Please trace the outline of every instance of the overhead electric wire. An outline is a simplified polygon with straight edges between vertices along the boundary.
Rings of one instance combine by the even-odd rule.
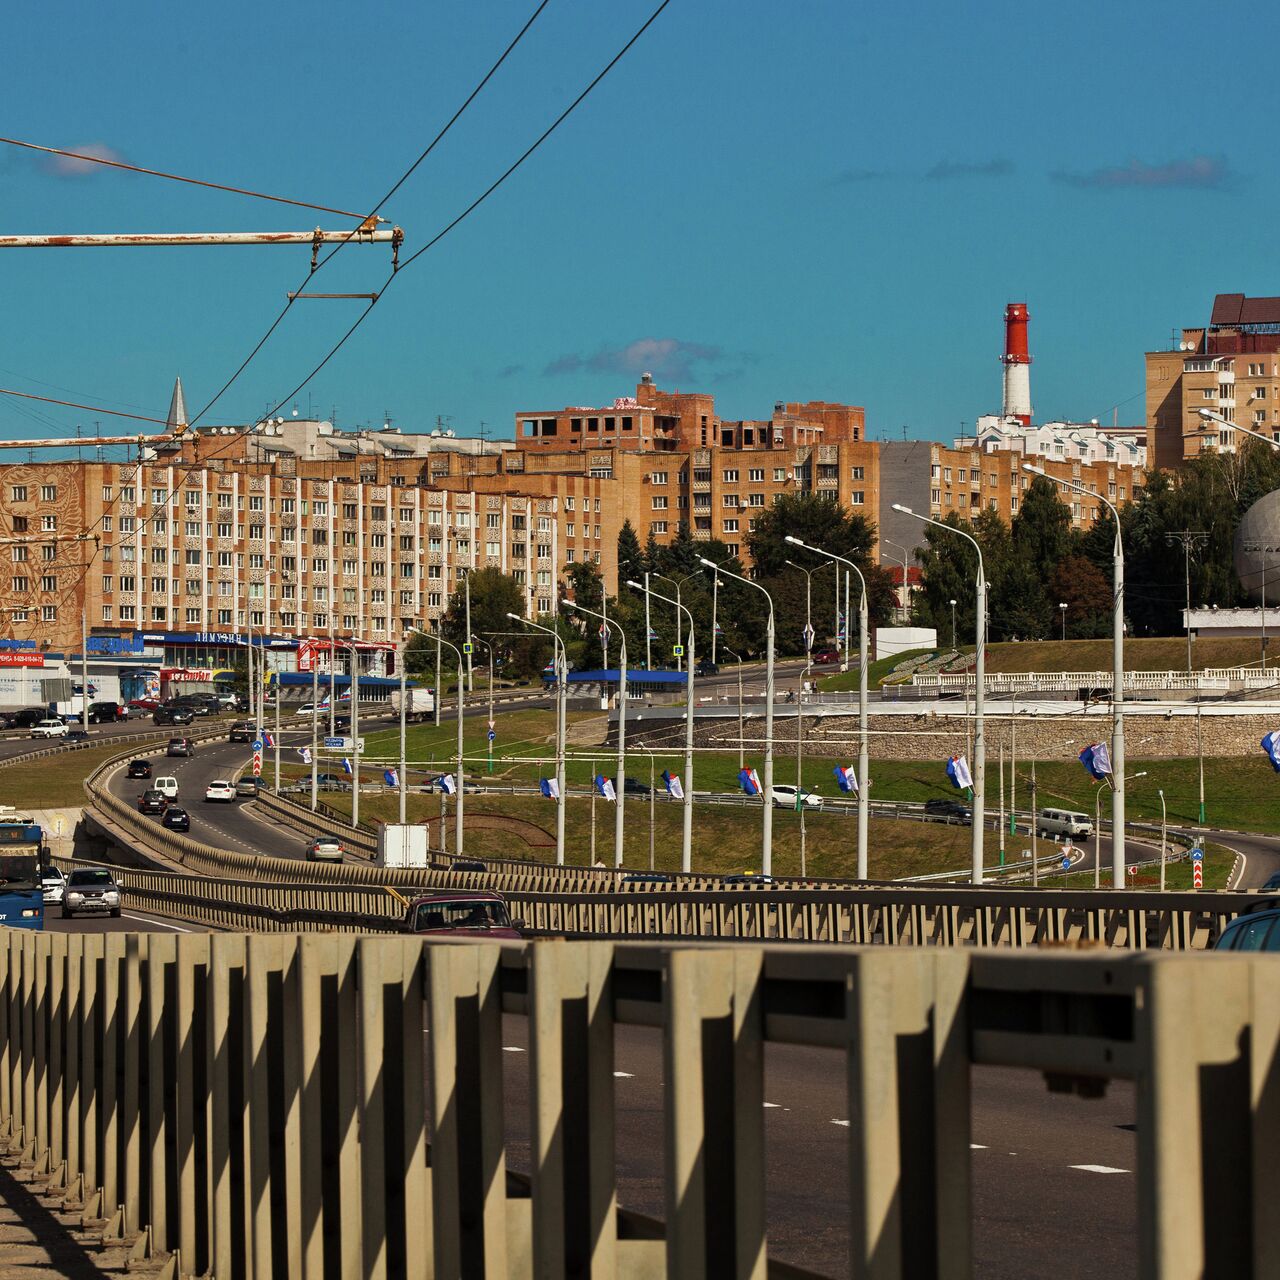
[[[347,217],[360,218],[358,213],[295,199],[147,168],[100,156],[57,148],[1,136],[0,143],[16,147],[69,158],[78,161],[106,166],[147,176],[152,176],[187,184]]]
[[[166,425],[166,420],[137,414],[133,414],[98,406],[74,402],[23,392],[13,389],[0,387],[0,395],[18,398],[85,410],[89,412],[114,416],[137,421]]]
[[[427,146],[381,198],[376,203],[361,225],[368,224],[440,143],[521,41],[550,1],[540,0],[533,12],[493,64]],[[286,303],[265,332],[231,376],[192,419],[192,424],[199,422],[237,380],[257,355],[284,319],[304,287],[355,237],[360,228],[354,228],[333,247],[308,273],[295,290],[288,294]]]

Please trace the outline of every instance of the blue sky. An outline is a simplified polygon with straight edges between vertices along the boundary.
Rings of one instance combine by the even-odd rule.
[[[661,386],[713,392],[724,416],[764,416],[777,399],[825,398],[866,405],[870,434],[944,438],[999,405],[1002,306],[1011,299],[1030,303],[1036,416],[1098,417],[1142,420],[1143,351],[1167,345],[1172,327],[1204,321],[1216,291],[1280,294],[1270,228],[1278,190],[1264,123],[1276,114],[1274,77],[1247,72],[1222,80],[1223,38],[1200,5],[1111,3],[876,6],[823,0],[674,0],[638,45],[547,145],[487,203],[400,278],[348,345],[297,400],[349,427],[391,417],[408,430],[447,416],[457,431],[509,435],[516,410],[607,402],[650,367]],[[532,10],[534,0],[343,6],[228,2],[211,9],[143,1],[124,8],[79,2],[9,16],[3,134],[71,149],[98,145],[133,163],[359,210],[372,204],[435,133]],[[307,270],[306,248],[9,251],[0,255],[0,385],[163,415],[174,373],[182,373],[193,413],[234,370]],[[646,17],[655,0],[555,0],[449,137],[386,208],[414,250],[468,204],[556,116]],[[84,173],[0,147],[0,232],[271,230],[350,225],[336,218],[106,170]],[[243,422],[288,393],[357,314],[357,302],[301,303],[206,421]],[[351,248],[313,286],[327,291],[376,289],[388,265],[383,249]],[[93,414],[17,405],[0,396],[0,434],[11,439],[90,423]],[[1280,19],[1265,6],[1250,15],[1249,46],[1274,48]]]

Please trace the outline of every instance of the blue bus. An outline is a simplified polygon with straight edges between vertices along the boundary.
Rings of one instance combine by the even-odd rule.
[[[0,926],[34,929],[44,929],[44,890],[42,880],[42,870],[47,858],[42,828],[26,816],[4,805],[0,810]]]

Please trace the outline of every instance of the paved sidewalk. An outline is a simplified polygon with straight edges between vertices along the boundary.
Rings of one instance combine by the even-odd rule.
[[[42,1280],[46,1277],[63,1277],[73,1280],[159,1271],[161,1263],[150,1260],[129,1264],[130,1242],[102,1244],[103,1222],[82,1225],[81,1206],[65,1201],[63,1193],[46,1191],[43,1178],[35,1179],[30,1168],[21,1168],[16,1157],[6,1156],[0,1160],[0,1280]]]

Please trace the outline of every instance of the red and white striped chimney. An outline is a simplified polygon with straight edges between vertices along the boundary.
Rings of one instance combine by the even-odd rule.
[[[1030,425],[1032,414],[1030,395],[1029,368],[1032,359],[1028,353],[1027,329],[1030,316],[1026,303],[1008,303],[1004,313],[1006,335],[1004,353],[1001,359],[1004,369],[1003,415],[1007,418],[1015,418],[1025,425]]]

